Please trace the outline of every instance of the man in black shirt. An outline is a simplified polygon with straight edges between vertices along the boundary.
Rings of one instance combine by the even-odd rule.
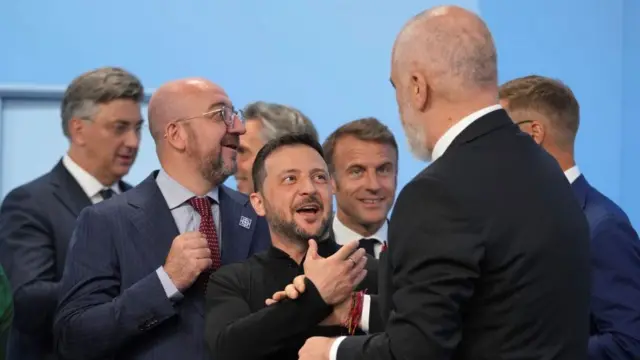
[[[208,288],[206,308],[206,341],[215,360],[233,359],[252,360],[275,359],[297,359],[297,353],[308,337],[315,336],[338,336],[346,334],[347,329],[342,326],[349,316],[351,301],[345,301],[355,289],[377,290],[376,261],[366,256],[364,249],[357,250],[358,242],[354,241],[341,247],[328,235],[332,217],[332,188],[329,174],[320,144],[308,135],[291,134],[269,142],[259,152],[252,168],[255,192],[250,197],[253,206],[258,214],[267,218],[273,246],[267,252],[255,255],[245,262],[223,267],[211,277]],[[306,291],[294,301],[286,300],[267,307],[264,302],[300,274],[304,274]]]

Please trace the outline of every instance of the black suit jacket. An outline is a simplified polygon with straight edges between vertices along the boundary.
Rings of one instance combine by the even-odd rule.
[[[57,359],[53,354],[52,321],[58,298],[59,282],[62,276],[68,246],[78,215],[82,209],[92,204],[90,200],[77,182],[60,161],[50,172],[34,180],[11,191],[5,198],[0,209],[0,261],[5,269],[13,290],[15,313],[8,346],[8,360],[30,360]],[[131,187],[122,181],[119,186],[126,191]]]
[[[567,181],[555,160],[518,129],[502,109],[486,115],[473,123],[456,138],[446,152],[405,186],[398,198],[391,218],[389,248],[381,261],[379,306],[386,324],[382,333],[369,336],[348,337],[339,346],[337,359],[542,359],[575,360],[586,359],[589,330],[589,232],[587,223]]]

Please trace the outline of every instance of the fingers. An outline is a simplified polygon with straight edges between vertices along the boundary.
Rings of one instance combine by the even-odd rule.
[[[209,248],[208,247],[206,248],[202,248],[192,249],[190,250],[196,258],[197,259],[211,259],[211,252]]]
[[[286,292],[284,291],[278,291],[272,295],[272,298],[268,299],[265,300],[265,304],[268,306],[272,305],[279,302],[280,301],[287,298]]]
[[[286,295],[289,299],[294,299],[298,298],[299,294],[299,293],[293,284],[290,284],[285,287],[285,291]]]
[[[293,279],[293,284],[298,293],[304,293],[304,292],[306,288],[305,281],[305,277],[304,275],[300,275]]]
[[[317,244],[315,240],[309,240],[308,243],[309,244],[306,256],[306,259],[315,259],[318,257],[317,250]]]
[[[368,271],[366,269],[364,270],[363,270],[358,274],[354,280],[353,287],[354,290],[365,278],[367,274]]]
[[[196,261],[197,267],[200,271],[201,272],[205,270],[210,268],[212,265],[212,259],[210,258],[204,258],[202,259],[197,259]]]
[[[362,257],[356,264],[353,268],[349,270],[349,275],[350,279],[355,280],[363,271],[367,271],[365,269],[368,259],[367,257]]]
[[[342,260],[346,260],[357,248],[359,244],[359,240],[354,240],[341,247],[335,254],[330,257],[334,259],[341,261]]]
[[[269,306],[270,306],[277,303],[278,302],[272,299],[266,299],[265,302],[266,305]]]
[[[366,250],[364,249],[358,249],[349,256],[352,259],[357,263],[363,258],[367,259],[366,258]]]
[[[184,244],[185,249],[196,249],[209,248],[207,240],[205,236],[199,233],[185,233],[183,238]]]

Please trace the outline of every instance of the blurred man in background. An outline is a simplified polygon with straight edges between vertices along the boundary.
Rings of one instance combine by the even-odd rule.
[[[337,213],[333,221],[332,228],[337,244],[345,244],[354,240],[359,240],[360,247],[365,249],[369,255],[379,259],[381,250],[387,241],[388,222],[387,216],[393,204],[397,185],[398,163],[398,147],[392,132],[376,118],[365,118],[350,122],[338,128],[325,140],[323,147],[331,176],[337,203]]]
[[[574,152],[575,141],[579,126],[579,104],[570,88],[560,81],[536,75],[532,75],[512,80],[502,85],[500,92],[501,102],[513,120],[541,146],[557,160],[573,189],[589,223],[591,235],[591,257],[592,273],[589,360],[607,360],[640,359],[640,241],[625,212],[616,204],[589,184],[576,164]]]
[[[256,155],[263,145],[269,141],[284,135],[291,133],[305,133],[310,135],[318,142],[318,134],[312,122],[303,114],[298,109],[283,105],[259,101],[250,104],[241,112],[245,119],[246,125],[246,133],[240,137],[240,146],[238,150],[238,164],[237,171],[235,175],[238,191],[248,195],[254,191],[251,175],[252,166]]]
[[[140,130],[143,123],[140,106],[144,96],[143,86],[135,76],[121,68],[105,67],[85,73],[74,79],[65,92],[61,107],[62,129],[70,144],[67,152],[48,174],[10,191],[0,209],[0,260],[5,269],[13,290],[15,314],[8,347],[8,359],[13,360],[33,360],[53,359],[52,322],[68,247],[78,214],[86,207],[126,191],[131,187],[121,180],[129,171],[136,157],[140,140]]]
[[[209,275],[222,265],[242,261],[253,254],[268,249],[270,241],[266,220],[257,216],[247,197],[223,185],[224,181],[235,172],[239,137],[246,130],[224,89],[206,79],[189,78],[169,82],[157,89],[149,103],[149,124],[161,169],[121,196],[85,209],[79,217],[60,290],[60,301],[54,325],[57,350],[68,360],[112,359],[177,359],[202,360],[209,359],[204,340],[204,296]]]

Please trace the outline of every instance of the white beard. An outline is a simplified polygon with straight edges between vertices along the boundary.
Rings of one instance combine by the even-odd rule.
[[[426,130],[422,126],[418,126],[408,122],[406,122],[403,126],[410,150],[413,156],[419,160],[427,162],[431,162],[432,158],[432,151],[428,149],[426,142]]]

